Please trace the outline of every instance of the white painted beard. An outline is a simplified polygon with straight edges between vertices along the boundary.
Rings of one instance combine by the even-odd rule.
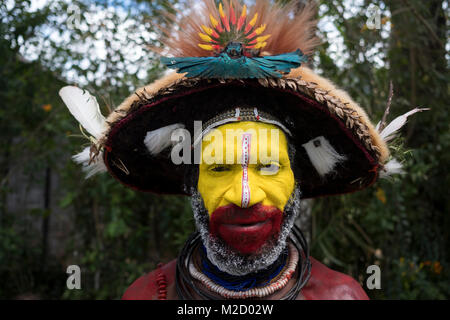
[[[206,249],[208,259],[222,271],[232,275],[240,276],[262,270],[274,263],[283,251],[287,244],[287,240],[297,216],[300,211],[300,188],[296,185],[283,211],[283,219],[278,237],[267,242],[254,254],[248,255],[240,254],[231,248],[220,238],[211,236],[209,229],[209,216],[207,210],[204,205],[203,200],[198,190],[192,190],[191,204],[193,209],[196,226],[201,236],[202,242]]]

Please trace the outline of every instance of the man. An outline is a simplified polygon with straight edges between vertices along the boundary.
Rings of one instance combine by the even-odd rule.
[[[122,183],[137,190],[161,193],[190,195],[197,231],[187,241],[178,258],[135,281],[124,294],[125,299],[367,299],[365,292],[355,280],[348,276],[331,270],[309,256],[307,244],[300,232],[294,225],[302,199],[353,192],[373,184],[379,176],[399,169],[397,162],[386,163],[389,153],[385,142],[400,126],[388,127],[380,133],[373,126],[364,111],[345,93],[301,64],[317,42],[314,33],[314,5],[308,5],[299,12],[295,6],[278,7],[262,0],[250,9],[234,1],[216,7],[213,1],[204,1],[202,7],[181,20],[172,37],[163,41],[175,57],[162,59],[167,66],[179,70],[139,90],[127,99],[105,120],[99,112],[94,98],[74,86],[63,88],[60,93],[70,110],[92,136],[93,145],[74,157],[91,174],[107,170]]]
[[[137,280],[124,294],[123,299],[147,299],[164,298],[171,299],[190,298],[247,298],[280,299],[285,298],[292,292],[290,299],[367,299],[367,295],[356,281],[345,275],[331,270],[315,260],[304,255],[305,262],[302,270],[296,268],[297,261],[293,260],[292,253],[296,254],[296,248],[287,246],[287,240],[299,211],[301,184],[296,184],[291,166],[292,148],[290,157],[287,137],[282,130],[274,125],[253,121],[242,121],[222,125],[204,137],[202,145],[202,161],[198,168],[197,186],[192,189],[192,206],[197,227],[203,246],[194,248],[190,257],[182,253],[179,258],[180,274],[183,269],[183,259],[189,259],[186,275],[194,278],[184,283],[183,275],[179,276],[180,288],[176,289],[175,276],[176,260]],[[195,264],[218,282],[227,284],[219,286],[196,269]],[[293,290],[300,283],[304,283],[310,278],[303,290]],[[259,283],[272,283],[250,291]],[[260,278],[252,284],[248,279],[255,279]],[[261,155],[271,155],[264,159]],[[308,264],[310,258],[312,266]]]

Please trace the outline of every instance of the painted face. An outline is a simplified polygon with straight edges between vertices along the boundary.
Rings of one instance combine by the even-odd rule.
[[[283,211],[294,189],[295,182],[289,159],[287,140],[282,130],[274,125],[250,121],[248,122],[237,122],[223,125],[212,131],[203,138],[202,147],[202,161],[199,167],[198,189],[209,215],[209,227],[211,236],[220,238],[233,249],[242,254],[251,254],[256,252],[268,241],[278,236],[283,218]]]

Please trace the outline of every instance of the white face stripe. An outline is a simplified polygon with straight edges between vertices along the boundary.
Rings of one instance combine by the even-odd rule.
[[[244,133],[242,137],[242,166],[243,170],[242,179],[242,187],[241,208],[247,208],[250,202],[250,190],[248,178],[248,165],[250,160],[251,134],[249,133]]]

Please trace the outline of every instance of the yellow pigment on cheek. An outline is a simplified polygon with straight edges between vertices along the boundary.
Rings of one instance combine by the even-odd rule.
[[[241,135],[246,133],[251,135],[249,149],[250,158],[247,168],[248,185],[250,198],[247,207],[260,203],[269,206],[274,206],[281,210],[283,210],[294,188],[295,181],[289,160],[286,135],[279,128],[273,125],[259,122],[236,122],[223,125],[204,136],[202,144],[202,161],[199,167],[198,189],[202,197],[207,210],[210,215],[219,207],[231,204],[242,206],[243,184],[243,178],[244,168],[242,164],[238,163],[238,159],[242,159],[243,147]],[[270,155],[273,149],[277,154],[281,167],[275,175],[263,175],[259,166],[263,160],[264,164],[269,158],[261,159],[265,154]],[[218,172],[211,170],[213,167],[226,165],[227,170]],[[230,138],[230,129],[234,133],[238,132],[237,138]]]

